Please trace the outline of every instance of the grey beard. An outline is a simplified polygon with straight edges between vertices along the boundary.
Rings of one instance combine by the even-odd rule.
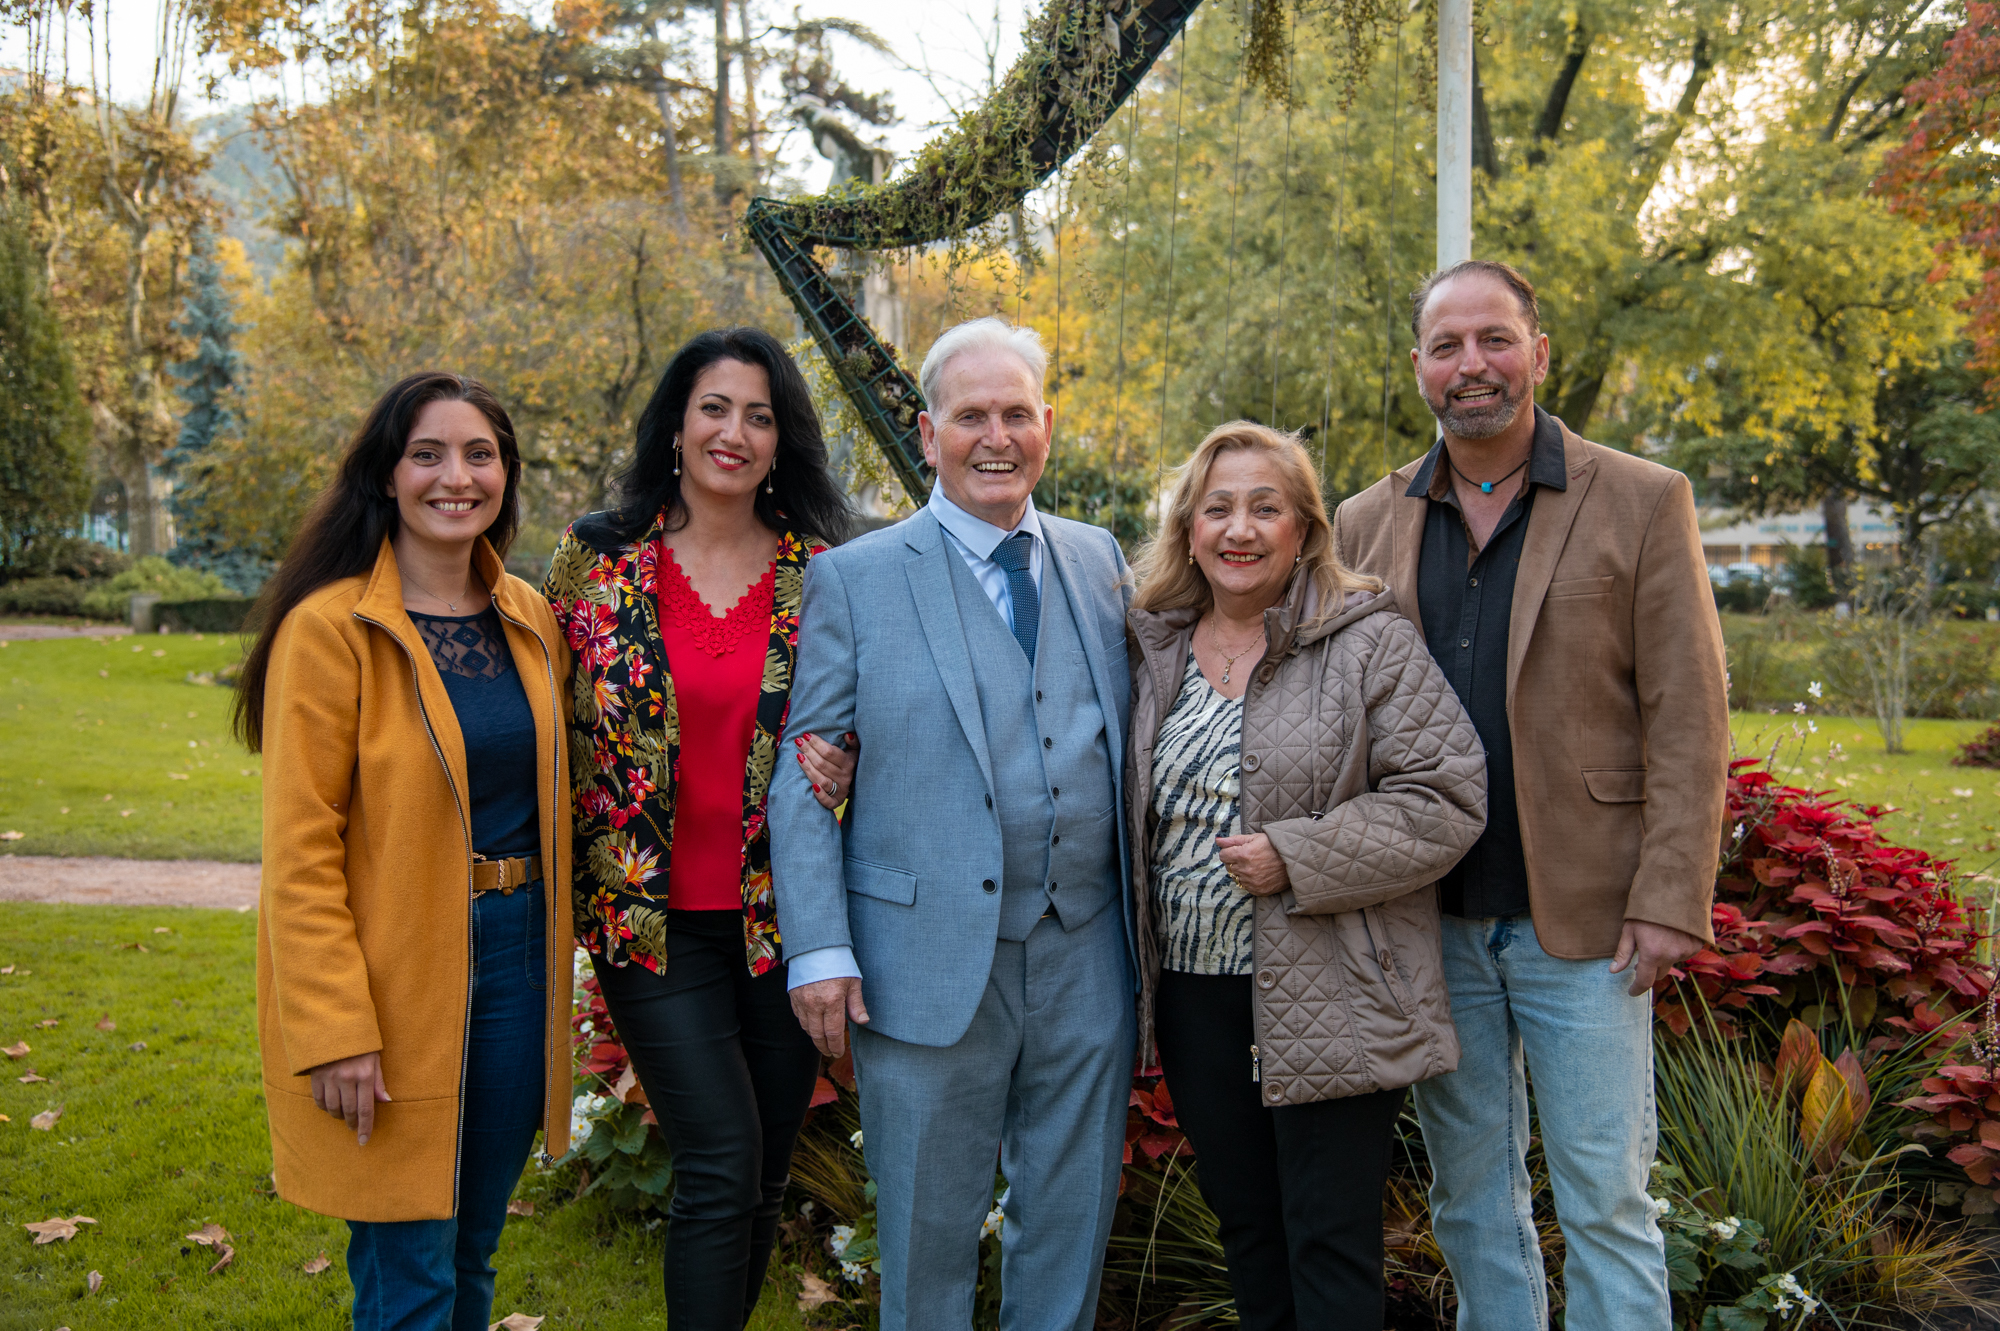
[[[1492,405],[1475,408],[1459,408],[1450,405],[1448,397],[1443,405],[1426,397],[1426,403],[1445,430],[1456,437],[1467,439],[1487,439],[1502,433],[1516,421],[1522,405],[1521,397],[1507,396],[1503,387],[1503,397]]]

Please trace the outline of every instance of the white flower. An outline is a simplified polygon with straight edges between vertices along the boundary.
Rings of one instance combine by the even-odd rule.
[[[1649,1195],[1649,1199],[1656,1209],[1655,1213],[1656,1217],[1665,1217],[1672,1214],[1672,1207],[1669,1201]]]
[[[828,1243],[830,1254],[838,1258],[843,1257],[852,1240],[856,1228],[851,1225],[835,1225]]]
[[[1744,826],[1740,821],[1733,827],[1731,835],[1732,840],[1739,840],[1743,837]]]
[[[1807,690],[1808,694],[1816,700],[1822,698],[1823,686],[1820,681],[1815,680],[1810,683]]]
[[[1793,1273],[1785,1273],[1775,1284],[1775,1288],[1785,1294],[1794,1295],[1803,1295],[1804,1291]]]
[[[1807,705],[1803,702],[1798,702],[1793,705],[1793,710],[1796,715],[1804,715],[1807,710]]]
[[[850,1144],[857,1150],[862,1149],[863,1145],[863,1130],[857,1129],[850,1137]]]
[[[1778,1312],[1781,1320],[1788,1320],[1790,1311],[1795,1305],[1783,1297],[1778,1297],[1773,1304],[1774,1310]]]
[[[841,1272],[844,1279],[853,1283],[862,1283],[867,1279],[868,1269],[864,1264],[856,1262],[842,1261],[841,1266]]]
[[[594,1023],[589,1020],[585,1020],[578,1028],[580,1034],[587,1036],[594,1032]]]
[[[980,1235],[982,1239],[999,1232],[1003,1226],[1004,1216],[1002,1208],[996,1204],[991,1210],[982,1225]]]
[[[1722,1220],[1711,1222],[1707,1227],[1709,1232],[1713,1237],[1726,1242],[1733,1239],[1739,1231],[1741,1223],[1737,1217],[1731,1216]]]
[[[1820,1305],[1820,1301],[1809,1294],[1801,1293],[1799,1300],[1803,1316],[1811,1316]]]
[[[1815,721],[1809,719],[1807,723],[1808,733],[1817,734],[1817,726]]]

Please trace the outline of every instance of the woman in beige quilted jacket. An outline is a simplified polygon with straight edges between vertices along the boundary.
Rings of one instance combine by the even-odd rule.
[[[1246,1330],[1380,1331],[1384,1311],[1381,1194],[1407,1086],[1455,1068],[1459,1055],[1442,976],[1435,881],[1470,847],[1485,822],[1484,754],[1471,722],[1417,634],[1379,584],[1339,566],[1311,460],[1296,438],[1244,420],[1217,427],[1177,474],[1159,536],[1137,561],[1140,583],[1130,618],[1135,694],[1126,779],[1142,989],[1139,1014],[1142,1049],[1155,1048],[1197,1161],[1200,1190],[1217,1216],[1241,1323]]]

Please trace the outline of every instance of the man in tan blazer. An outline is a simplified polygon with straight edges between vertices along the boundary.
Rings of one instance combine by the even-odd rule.
[[[1525,1063],[1566,1247],[1566,1325],[1573,1331],[1668,1331],[1670,1312],[1662,1238],[1645,1189],[1657,1139],[1652,1089],[1650,987],[1711,938],[1710,907],[1722,831],[1728,741],[1725,663],[1689,482],[1681,473],[1583,440],[1532,402],[1550,361],[1532,285],[1507,265],[1471,260],[1429,277],[1412,298],[1413,367],[1444,437],[1429,453],[1339,506],[1334,525],[1342,562],[1387,581],[1466,707],[1488,751],[1489,819],[1480,841],[1440,883],[1447,981],[1463,1056],[1457,1071],[1419,1085],[1415,1094],[1433,1170],[1432,1223],[1458,1289],[1460,1331],[1517,1331],[1548,1326],[1547,1297],[1524,1162],[1531,1129]]]

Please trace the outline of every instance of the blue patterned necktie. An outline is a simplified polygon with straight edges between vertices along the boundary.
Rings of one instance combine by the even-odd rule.
[[[1039,595],[1030,571],[1030,560],[1033,538],[1028,532],[1017,532],[996,547],[990,558],[1006,572],[1012,607],[1012,631],[1032,667],[1035,660],[1040,608]]]

